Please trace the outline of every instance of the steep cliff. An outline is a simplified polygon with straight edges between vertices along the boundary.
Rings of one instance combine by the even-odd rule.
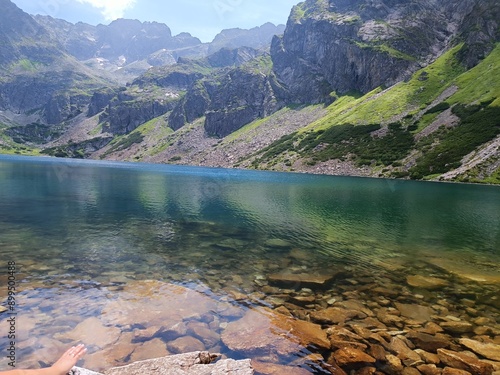
[[[212,95],[210,105],[206,113],[205,129],[208,134],[219,137],[224,137],[239,129],[245,125],[259,118],[263,118],[270,115],[279,109],[279,105],[274,94],[273,87],[273,82],[271,74],[271,62],[269,56],[263,56],[229,72],[221,81]]]
[[[245,46],[257,49],[268,49],[274,35],[282,35],[285,29],[285,25],[275,25],[271,23],[266,23],[264,25],[247,30],[238,28],[228,29],[223,30],[218,34],[215,37],[209,46],[208,53],[213,54],[222,48],[233,49]]]
[[[233,68],[241,66],[261,55],[261,52],[249,47],[242,47],[237,49],[231,49],[223,48],[205,59],[205,64],[213,69],[201,79],[198,80],[188,87],[186,94],[178,104],[169,117],[169,125],[172,129],[176,130],[188,123],[192,122],[198,118],[203,117],[209,111],[224,111],[231,104],[230,100],[225,101],[219,97],[226,93],[224,92],[225,88],[230,87],[233,91],[232,96],[241,91],[232,86],[237,80],[231,80],[231,77],[240,77],[239,83],[244,78],[236,72],[230,72]],[[214,112],[209,112],[215,117],[207,117],[207,131],[212,135],[228,134],[232,131],[214,132],[212,124],[208,124],[210,120],[216,118]],[[237,127],[233,125],[227,125],[234,131]],[[248,122],[240,122],[240,127]],[[251,85],[250,80],[246,83]]]
[[[478,2],[471,0],[457,2],[429,0],[415,2],[407,0],[308,0],[293,7],[284,36],[274,38],[271,50],[276,75],[287,89],[285,100],[300,103],[322,102],[328,101],[331,94],[343,95],[349,92],[366,93],[380,86],[388,87],[398,82],[408,79],[414,71],[434,60],[457,40],[460,35],[464,38],[469,38],[476,43],[482,39],[469,29],[480,20],[485,21],[482,14],[489,8],[499,8],[491,1]],[[496,24],[492,19],[488,26],[478,26],[497,31]],[[473,43],[468,43],[472,56],[477,56]],[[486,37],[490,41],[495,38],[489,30]]]

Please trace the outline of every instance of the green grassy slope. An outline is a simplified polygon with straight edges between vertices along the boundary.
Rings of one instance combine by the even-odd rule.
[[[354,94],[341,97],[329,107],[327,115],[294,134],[283,138],[265,149],[253,162],[256,168],[271,164],[283,154],[295,154],[310,165],[332,159],[351,160],[360,165],[370,165],[384,176],[399,177],[409,176],[416,179],[426,179],[435,177],[460,166],[463,157],[500,135],[500,44],[496,47],[490,55],[474,68],[468,71],[459,63],[457,55],[464,46],[460,45],[450,50],[429,66],[416,72],[408,82],[402,82],[386,90],[379,88],[363,96]],[[457,119],[458,125],[444,122],[442,127],[436,120],[442,114]],[[494,182],[491,177],[499,173],[493,169],[489,174],[473,180],[481,182]],[[434,125],[419,136],[429,125]]]

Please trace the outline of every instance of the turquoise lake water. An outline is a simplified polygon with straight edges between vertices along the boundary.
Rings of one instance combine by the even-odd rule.
[[[0,156],[0,276],[5,278],[7,262],[13,261],[21,268],[17,277],[19,299],[18,314],[27,316],[25,327],[18,327],[21,337],[18,361],[33,364],[34,346],[27,344],[32,337],[55,339],[54,327],[60,332],[72,329],[84,318],[100,316],[105,303],[120,295],[120,288],[132,281],[153,280],[180,285],[197,290],[217,300],[231,301],[231,290],[248,295],[248,300],[234,304],[243,309],[266,302],[260,281],[275,273],[300,273],[323,274],[337,268],[349,269],[353,276],[393,273],[401,270],[402,284],[407,273],[442,272],[442,277],[453,277],[459,289],[473,282],[475,289],[487,284],[487,293],[494,293],[500,280],[500,187],[324,176],[172,166]],[[124,333],[135,328],[132,323],[120,326]],[[67,338],[57,338],[63,345],[71,341]],[[216,349],[227,350],[219,342]],[[5,343],[0,342],[0,349],[5,351]]]

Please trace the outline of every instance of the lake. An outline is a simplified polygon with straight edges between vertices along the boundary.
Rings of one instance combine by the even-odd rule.
[[[411,329],[428,322],[462,321],[471,327],[463,332],[449,328],[450,340],[474,336],[479,326],[491,329],[480,333],[493,337],[500,332],[500,187],[326,176],[174,166],[7,156],[0,156],[0,305],[7,307],[8,262],[15,263],[16,365],[35,368],[51,362],[67,347],[82,341],[90,350],[81,365],[96,370],[158,356],[198,350],[216,351],[232,358],[252,358],[265,373],[266,365],[324,374],[329,352],[323,336],[329,326],[360,324],[376,317],[389,331]],[[431,312],[424,317],[410,315],[399,304],[421,306]],[[6,339],[0,342],[0,369],[8,369]],[[320,315],[324,310],[351,313],[338,320]],[[7,312],[0,314],[2,337],[8,334]],[[390,323],[383,321],[396,307],[401,320]],[[282,332],[303,331],[284,339]],[[299,329],[296,320],[309,324]],[[257,334],[259,343],[250,338]]]

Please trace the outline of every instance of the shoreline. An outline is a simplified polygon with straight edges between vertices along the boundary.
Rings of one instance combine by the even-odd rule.
[[[312,170],[295,170],[291,171],[270,169],[256,169],[227,166],[218,166],[195,164],[186,164],[136,161],[108,159],[81,158],[65,158],[46,155],[28,155],[6,154],[0,153],[0,157],[4,156],[18,159],[27,158],[33,158],[51,160],[77,162],[85,162],[85,161],[104,164],[108,163],[127,164],[136,166],[138,165],[161,166],[187,167],[213,169],[255,172],[261,172],[280,173],[292,175],[296,174],[299,175],[324,176],[368,179],[374,179],[383,181],[398,182],[403,181],[412,182],[439,183],[455,185],[488,186],[498,187],[500,184],[477,182],[470,182],[443,180],[415,180],[407,178],[399,178],[381,177],[373,175],[353,174],[336,174],[323,171],[321,172]]]

